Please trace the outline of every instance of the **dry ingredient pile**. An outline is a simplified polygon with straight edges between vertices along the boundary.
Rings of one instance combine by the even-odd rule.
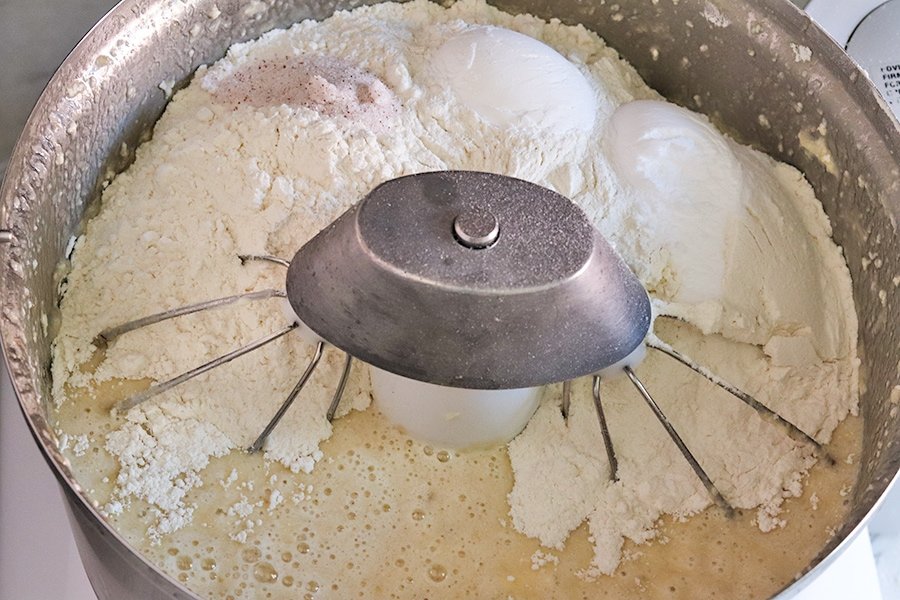
[[[705,118],[663,101],[604,41],[582,27],[505,14],[477,0],[463,0],[447,8],[419,1],[356,9],[319,22],[307,21],[231,48],[223,60],[197,71],[191,84],[176,94],[131,167],[112,181],[73,251],[52,365],[61,445],[104,514],[143,553],[199,593],[211,597],[408,597],[563,598],[643,593],[651,597],[766,596],[787,583],[820,549],[843,514],[842,500],[853,480],[859,427],[857,413],[856,323],[849,274],[821,207],[800,172],[724,137]],[[380,182],[397,176],[442,169],[477,169],[519,177],[556,190],[582,207],[649,290],[658,316],[653,333],[714,370],[825,443],[838,464],[817,466],[814,451],[685,368],[652,352],[637,371],[724,495],[743,515],[727,521],[626,379],[603,383],[604,404],[619,462],[619,481],[611,482],[587,379],[575,382],[569,422],[560,413],[560,386],[549,386],[531,422],[507,447],[456,452],[425,445],[408,437],[371,407],[367,367],[357,363],[333,426],[325,417],[344,357],[333,349],[258,456],[244,453],[288,394],[312,352],[310,343],[291,335],[121,414],[109,414],[115,401],[286,326],[288,319],[278,298],[184,316],[125,334],[104,350],[91,344],[101,330],[148,314],[216,297],[285,286],[279,265],[240,262],[239,253],[288,257]]]

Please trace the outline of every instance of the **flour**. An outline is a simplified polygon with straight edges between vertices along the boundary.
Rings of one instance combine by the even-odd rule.
[[[83,435],[74,436],[74,444],[72,448],[72,451],[74,455],[79,457],[84,455],[87,451],[90,446],[90,442],[87,435],[81,434]]]
[[[551,553],[544,552],[540,550],[538,550],[531,556],[532,570],[538,570],[548,564],[559,565],[559,558]]]
[[[271,254],[287,257],[384,179],[448,168],[490,171],[519,177],[553,188],[580,205],[652,293],[660,336],[787,417],[822,442],[856,405],[856,325],[847,270],[813,191],[797,171],[721,136],[714,139],[721,152],[692,154],[697,147],[678,125],[663,142],[684,140],[677,153],[682,163],[722,177],[699,178],[707,194],[728,193],[733,199],[707,263],[717,285],[686,273],[692,261],[678,261],[679,247],[708,235],[704,219],[685,220],[675,237],[663,238],[641,224],[670,196],[640,184],[609,156],[608,126],[618,107],[633,100],[661,101],[613,51],[585,28],[502,13],[476,0],[464,0],[447,9],[420,1],[362,8],[319,22],[304,22],[233,47],[219,63],[199,69],[191,85],[177,92],[132,166],[103,192],[102,209],[76,241],[53,362],[54,398],[64,404],[73,389],[121,379],[161,381],[283,327],[286,319],[277,300],[245,303],[167,321],[123,335],[108,348],[95,370],[81,369],[98,351],[91,342],[102,329],[172,307],[251,290],[283,287],[285,274],[274,264],[242,264],[237,254]],[[572,530],[587,521],[596,553],[583,577],[612,572],[620,559],[624,540],[649,541],[662,514],[684,519],[710,505],[708,494],[625,380],[603,384],[604,405],[619,460],[619,482],[610,482],[587,381],[576,381],[568,424],[559,415],[560,386],[550,386],[528,428],[508,446],[516,481],[509,497],[512,525],[549,548],[562,548]],[[148,502],[156,517],[147,534],[155,540],[190,523],[196,508],[185,499],[212,459],[249,446],[287,395],[313,351],[298,335],[288,337],[182,385],[120,416],[104,445],[120,466],[107,511],[120,513],[134,498]],[[664,357],[653,352],[638,372],[728,500],[738,508],[756,509],[760,528],[780,527],[779,508],[784,498],[801,494],[803,475],[817,460],[809,447],[793,441],[728,395]],[[522,33],[552,46],[582,74],[596,98],[595,118],[589,130],[548,131],[522,123],[493,125],[455,97],[430,61],[433,54],[471,24],[496,25]],[[324,456],[318,445],[332,434],[325,416],[344,357],[329,349],[306,388],[265,445],[265,460],[279,462],[295,473],[309,473]],[[279,509],[288,493],[273,489],[264,503],[245,499],[227,509],[234,522],[230,538],[244,542],[264,521],[254,513]],[[370,405],[367,368],[356,364],[337,417]],[[282,66],[302,80],[298,88],[274,85],[270,75]],[[306,504],[313,489],[300,485],[289,494],[293,504]],[[689,209],[698,192],[685,186],[676,196]],[[665,316],[681,318],[697,330],[668,327]],[[234,472],[220,483],[226,489],[238,480]],[[556,557],[539,552],[539,567]]]
[[[268,502],[267,510],[270,514],[274,511],[276,507],[284,501],[284,497],[280,490],[276,489],[271,492]]]
[[[241,500],[229,507],[226,512],[227,515],[236,518],[233,522],[234,531],[228,534],[229,538],[240,543],[246,543],[248,536],[253,534],[257,525],[259,524],[258,519],[251,518],[255,511],[263,506],[263,502],[259,501],[255,503],[249,501],[247,497],[242,495]]]

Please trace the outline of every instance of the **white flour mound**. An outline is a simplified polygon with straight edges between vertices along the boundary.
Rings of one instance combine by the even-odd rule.
[[[283,327],[286,319],[277,300],[259,301],[179,318],[126,334],[112,344],[94,374],[80,371],[96,350],[90,341],[104,328],[176,306],[251,290],[283,287],[284,272],[274,264],[241,264],[238,253],[292,255],[301,245],[379,183],[389,178],[438,169],[472,169],[514,175],[557,190],[581,206],[650,290],[658,313],[681,318],[705,336],[677,329],[667,338],[825,443],[840,420],[856,409],[856,323],[847,271],[821,207],[800,173],[717,134],[704,118],[665,104],[599,37],[582,28],[501,13],[478,0],[464,0],[447,9],[423,1],[379,5],[265,34],[260,40],[233,46],[222,61],[198,71],[191,85],[177,93],[129,170],[117,177],[103,194],[102,209],[76,244],[53,362],[56,401],[66,402],[66,390],[119,378],[162,380]],[[585,576],[613,571],[624,539],[649,540],[660,515],[688,516],[711,503],[702,486],[627,381],[611,381],[602,390],[619,464],[619,482],[611,482],[586,382],[576,385],[568,426],[560,416],[558,390],[552,386],[529,426],[509,447],[516,483],[509,497],[515,528],[558,549],[573,529],[587,519],[597,553]],[[158,511],[157,536],[186,525],[192,516],[184,495],[201,480],[208,458],[250,445],[293,386],[313,349],[296,336],[289,336],[132,409],[105,444],[121,465],[109,511],[120,511],[133,497],[148,501]],[[763,530],[778,526],[781,499],[800,493],[803,474],[816,461],[810,449],[667,358],[652,354],[638,372],[729,501],[741,508],[757,508]],[[523,123],[492,124],[456,98],[429,61],[442,45],[474,24],[502,26],[542,41],[571,61],[596,93],[596,119],[591,131],[548,131]],[[266,458],[307,473],[322,456],[318,445],[332,433],[325,414],[343,357],[329,351],[310,384],[266,444]],[[356,368],[338,415],[369,406],[366,369]],[[613,113],[633,100],[664,120],[636,129]],[[685,216],[692,210],[716,212],[720,195],[728,209],[708,219]],[[278,82],[279,68],[298,78],[295,88]],[[621,148],[641,148],[638,161],[623,160]],[[701,269],[691,248],[705,243]]]

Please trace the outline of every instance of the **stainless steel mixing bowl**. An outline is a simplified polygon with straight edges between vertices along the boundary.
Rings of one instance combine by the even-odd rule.
[[[671,100],[707,114],[729,134],[803,170],[832,220],[835,241],[843,246],[854,281],[854,293],[859,316],[863,390],[860,409],[865,423],[861,468],[848,517],[831,541],[807,567],[805,576],[783,591],[785,598],[797,592],[847,544],[883,496],[900,467],[900,252],[900,130],[864,74],[801,12],[785,0],[549,0],[525,1],[499,0],[499,8],[582,24],[601,35],[638,69],[647,82]],[[103,184],[131,162],[135,146],[149,135],[168,98],[162,88],[183,85],[197,66],[217,60],[231,44],[302,19],[326,17],[336,9],[353,7],[363,2],[263,0],[126,0],[103,18],[62,65],[39,100],[15,148],[0,193],[0,335],[17,396],[35,438],[66,493],[79,548],[93,586],[100,598],[192,598],[190,591],[146,561],[109,528],[72,475],[52,429],[49,368],[52,327],[67,244],[91,210]]]

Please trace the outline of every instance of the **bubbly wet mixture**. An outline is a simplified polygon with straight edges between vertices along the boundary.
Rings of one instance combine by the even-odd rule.
[[[104,515],[142,552],[201,595],[213,597],[404,597],[571,598],[645,594],[651,597],[760,597],[776,592],[808,564],[841,521],[855,476],[860,424],[856,416],[857,388],[856,323],[847,268],[820,205],[800,173],[725,137],[703,117],[664,101],[594,34],[582,28],[505,14],[476,0],[445,7],[420,1],[363,8],[235,45],[219,63],[199,69],[190,86],[178,92],[129,169],[115,178],[103,194],[101,209],[75,243],[54,350],[53,374],[61,446]],[[325,417],[344,358],[329,349],[310,382],[258,455],[244,454],[294,385],[313,350],[302,335],[290,335],[120,414],[109,412],[116,401],[284,327],[292,318],[279,298],[245,302],[152,325],[99,345],[97,333],[132,319],[190,303],[253,290],[284,289],[284,270],[276,264],[240,261],[238,254],[269,254],[286,258],[380,182],[398,176],[439,169],[474,169],[521,177],[559,191],[580,206],[647,287],[657,316],[652,333],[757,398],[827,446],[824,452],[791,437],[725,392],[660,353],[652,352],[636,371],[739,516],[726,520],[627,379],[604,380],[601,393],[619,463],[618,481],[611,481],[587,378],[575,382],[569,420],[560,414],[560,386],[550,386],[528,427],[505,447],[462,452],[426,447],[387,422],[371,404],[368,368],[357,362],[333,426]]]
[[[761,534],[750,511],[730,519],[712,507],[684,522],[663,518],[656,539],[647,544],[626,543],[623,560],[612,575],[591,579],[583,576],[595,552],[586,524],[571,534],[563,550],[550,549],[514,530],[506,497],[514,482],[506,448],[461,453],[434,448],[409,438],[373,410],[353,413],[336,421],[334,435],[321,447],[325,457],[309,475],[296,475],[282,465],[238,452],[213,460],[203,473],[204,485],[189,491],[188,500],[197,506],[192,525],[168,535],[158,544],[149,543],[144,531],[156,521],[153,506],[141,501],[111,521],[144,555],[206,598],[429,598],[452,597],[493,598],[719,598],[767,598],[794,579],[842,523],[858,468],[855,458],[860,450],[861,419],[850,418],[837,429],[828,450],[837,463],[812,470],[800,497],[787,500],[782,509],[786,526]],[[59,414],[69,430],[97,439],[116,425],[107,418],[107,406],[143,385],[114,383],[104,385],[94,397],[77,393]],[[72,459],[76,475],[101,502],[109,496],[118,467],[114,458],[98,447]],[[654,384],[653,370],[665,370],[664,363],[651,357],[637,372]],[[589,395],[586,383],[576,387],[572,408],[587,408]],[[263,520],[246,539],[234,541],[227,535],[258,519]],[[672,333],[699,344],[700,334],[686,330]],[[647,410],[642,424],[650,430],[659,427]],[[718,392],[710,385],[700,386],[714,399]],[[686,383],[691,376],[676,377],[670,384]]]

